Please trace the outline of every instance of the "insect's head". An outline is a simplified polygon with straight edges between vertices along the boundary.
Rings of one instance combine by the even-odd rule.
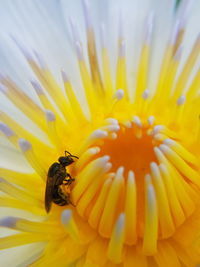
[[[78,160],[78,157],[73,155],[67,151],[65,151],[65,156],[59,157],[58,161],[61,162],[59,163],[65,167],[73,163],[74,161],[73,157],[74,158],[77,158]],[[67,154],[68,152],[68,156]]]

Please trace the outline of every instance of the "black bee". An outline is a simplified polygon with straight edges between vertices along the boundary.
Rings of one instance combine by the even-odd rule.
[[[65,167],[73,163],[74,159],[72,158],[77,158],[78,160],[78,157],[73,155],[69,152],[65,150],[65,156],[59,157],[58,162],[53,163],[50,167],[48,171],[47,178],[45,196],[45,208],[48,214],[49,210],[50,212],[52,202],[60,206],[71,204],[72,204],[70,198],[70,193],[63,192],[63,186],[65,185],[70,186],[71,184],[75,179],[71,177],[69,173],[68,174]]]

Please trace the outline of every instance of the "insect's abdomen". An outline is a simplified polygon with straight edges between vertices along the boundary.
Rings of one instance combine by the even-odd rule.
[[[53,199],[53,202],[58,205],[61,206],[67,205],[68,203],[68,201],[67,200],[60,197],[56,199]]]
[[[53,202],[58,205],[61,206],[67,205],[69,204],[68,197],[63,191],[61,186],[56,186],[54,187],[53,198]]]

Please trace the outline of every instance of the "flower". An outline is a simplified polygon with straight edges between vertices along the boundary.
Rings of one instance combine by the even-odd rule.
[[[198,58],[200,47],[200,43],[196,25],[199,25],[199,3],[195,3],[190,8],[189,1],[182,1],[177,9],[173,1],[164,1],[155,3],[150,1],[61,1],[49,0],[48,3],[37,0],[23,1],[4,1],[1,19],[5,26],[1,31],[2,74],[0,78],[1,100],[1,149],[0,188],[2,192],[0,198],[2,213],[0,220],[1,232],[0,246],[3,266],[135,266],[139,267],[196,266],[200,261],[199,241],[200,227],[200,137],[199,106],[200,102]],[[45,209],[44,198],[49,167],[63,155],[66,150],[79,157],[65,169],[75,180],[70,185],[64,184],[59,187],[63,194],[69,198],[71,204],[62,206],[53,203],[49,214]]]

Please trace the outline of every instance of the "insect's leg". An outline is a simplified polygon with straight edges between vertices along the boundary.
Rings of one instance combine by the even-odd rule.
[[[72,178],[70,174],[68,173],[66,173],[66,176],[64,180],[63,181],[64,186],[65,185],[70,185],[74,180],[75,182],[75,178]],[[68,179],[66,178],[69,177]]]
[[[66,200],[66,196],[63,192],[61,188],[62,187],[59,187],[57,192],[60,197],[64,200]]]
[[[68,199],[68,203],[72,205],[74,207],[75,207],[77,206],[73,204],[70,199]]]

